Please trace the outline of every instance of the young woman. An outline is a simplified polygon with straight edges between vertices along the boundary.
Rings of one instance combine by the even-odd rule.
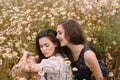
[[[91,75],[93,74],[96,80],[103,80],[103,76],[95,54],[92,50],[88,49],[88,47],[86,45],[86,41],[87,41],[85,37],[85,35],[82,28],[78,22],[72,19],[67,19],[69,20],[64,20],[58,23],[57,28],[57,38],[60,42],[61,46],[64,47],[66,52],[68,56],[72,62],[72,66],[73,72],[75,76],[76,79],[79,80],[91,80]],[[83,54],[83,50],[85,51]]]
[[[70,65],[70,61],[66,58],[63,57],[65,57],[62,48],[61,49],[59,41],[56,38],[57,32],[51,29],[45,29],[41,31],[40,31],[37,36],[36,39],[36,49],[39,56],[39,63],[27,63],[27,56],[29,56],[29,54],[25,53],[23,54],[22,61],[24,65],[25,66],[21,66],[21,67],[24,71],[31,72],[37,72],[40,77],[40,80],[73,80],[72,77],[72,73]]]

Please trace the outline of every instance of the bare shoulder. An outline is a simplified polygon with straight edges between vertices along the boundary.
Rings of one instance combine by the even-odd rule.
[[[85,52],[84,57],[86,63],[90,63],[91,64],[97,61],[97,60],[96,56],[94,52],[90,50],[89,50]]]
[[[97,56],[95,54],[93,51],[89,50],[87,50],[84,54],[84,58],[87,59],[89,59],[90,57],[90,59]]]

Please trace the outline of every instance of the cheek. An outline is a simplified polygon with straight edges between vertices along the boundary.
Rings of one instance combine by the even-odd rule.
[[[44,49],[40,48],[40,51],[43,52],[43,50]]]
[[[62,38],[64,41],[68,41],[67,40],[65,36],[62,36]]]
[[[53,48],[49,49],[53,52],[54,52],[55,48]]]
[[[66,37],[64,33],[62,36],[62,38],[66,40]]]
[[[52,55],[53,52],[54,54],[55,48],[54,47],[53,47],[49,49]]]

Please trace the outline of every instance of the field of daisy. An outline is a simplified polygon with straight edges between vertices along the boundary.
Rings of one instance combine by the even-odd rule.
[[[10,71],[14,64],[18,62],[22,55],[22,52],[27,50],[32,52],[35,53],[35,39],[37,32],[44,28],[49,28],[56,29],[56,25],[59,20],[61,20],[71,18],[76,19],[81,24],[84,29],[87,36],[88,44],[96,53],[97,57],[103,60],[103,61],[107,66],[109,70],[109,79],[107,80],[120,80],[120,30],[120,0],[0,0],[0,79],[3,80],[12,80]],[[28,80],[24,78],[23,78],[19,78],[19,80]]]

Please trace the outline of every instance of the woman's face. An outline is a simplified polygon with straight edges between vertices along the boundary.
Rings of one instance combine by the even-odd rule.
[[[39,39],[40,50],[41,50],[43,55],[46,57],[48,57],[52,56],[55,50],[56,45],[53,43],[51,41],[48,37],[41,37],[43,38]]]
[[[57,28],[57,38],[60,42],[61,46],[67,46],[68,42],[65,36],[65,31],[62,25],[58,25]]]

